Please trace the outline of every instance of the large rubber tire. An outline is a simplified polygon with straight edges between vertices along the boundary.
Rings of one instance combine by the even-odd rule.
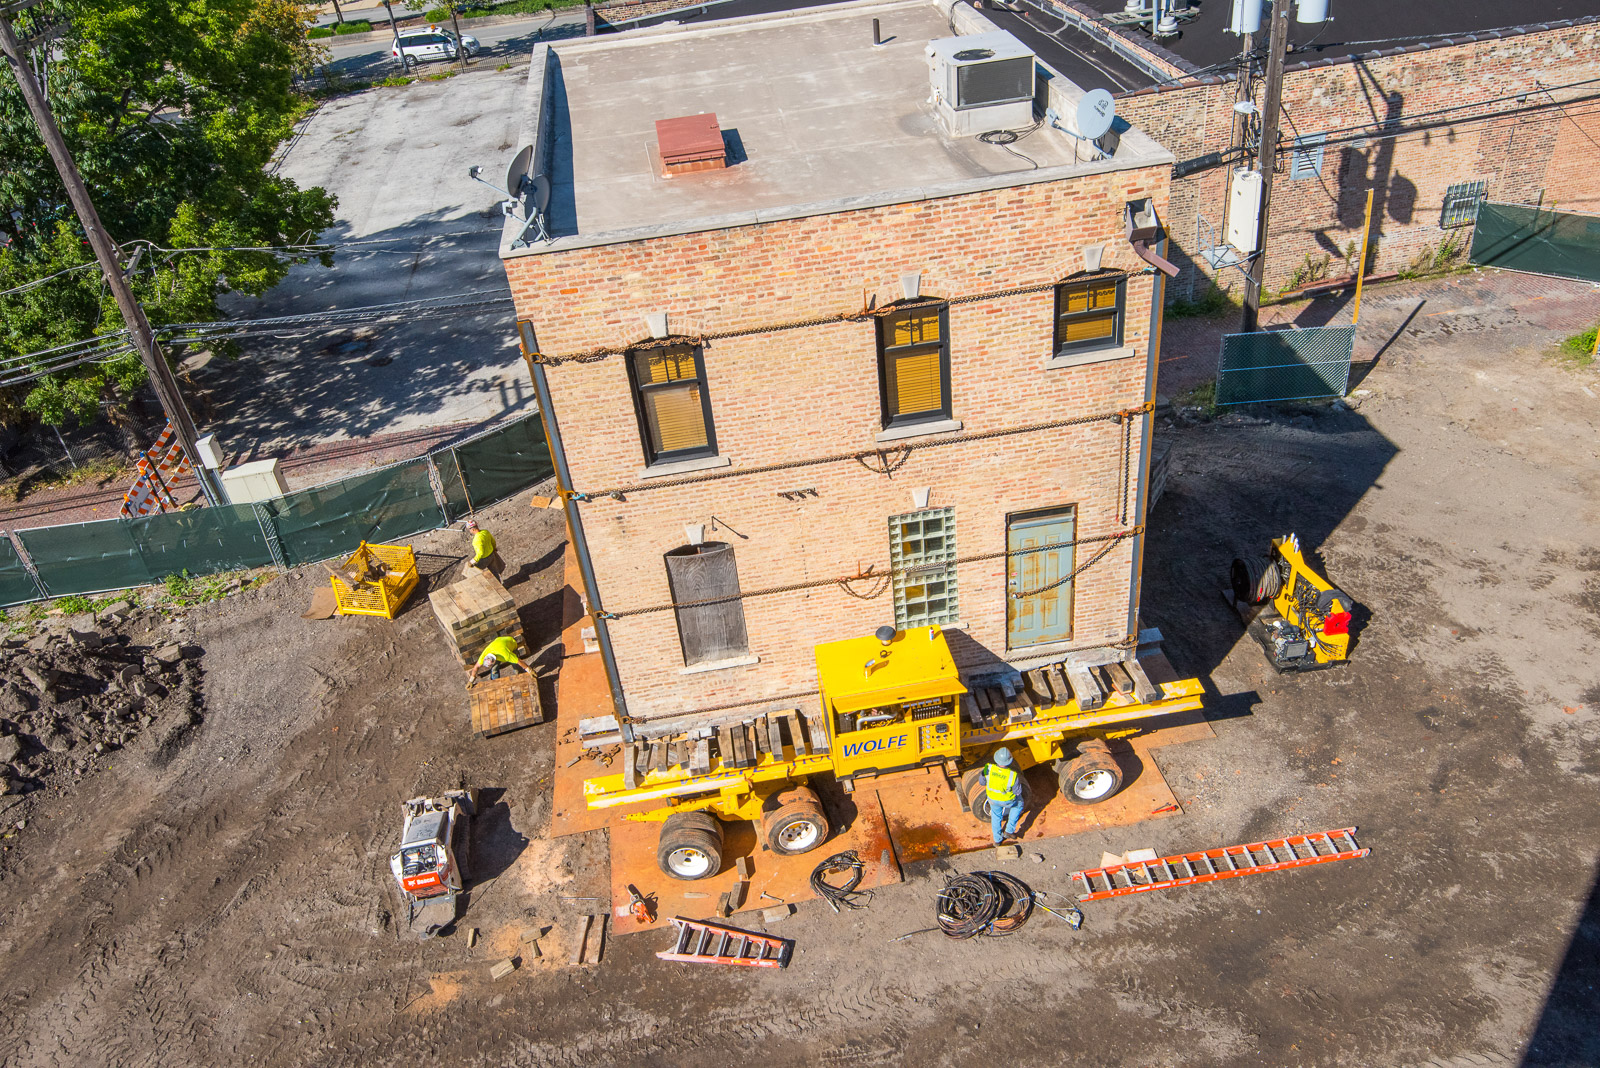
[[[663,824],[657,851],[658,866],[663,873],[672,878],[684,881],[692,881],[714,877],[722,868],[723,833],[720,822],[708,813],[694,811],[671,814]]]
[[[825,843],[831,832],[831,826],[825,811],[815,793],[805,786],[779,794],[774,800],[779,802],[762,815],[762,835],[772,852],[780,856],[792,856],[810,852]]]
[[[961,788],[968,807],[975,819],[985,826],[992,826],[991,814],[987,794],[986,765],[966,772],[961,781]],[[1024,771],[1019,777],[1020,793],[1025,809],[1032,808],[1031,789]]]
[[[1276,596],[1282,586],[1282,579],[1275,561],[1268,557],[1260,556],[1235,558],[1230,569],[1230,584],[1236,601],[1250,605],[1262,604]]]
[[[1104,740],[1094,739],[1079,744],[1079,755],[1072,760],[1063,762],[1059,767],[1058,774],[1061,794],[1073,804],[1090,805],[1102,802],[1115,795],[1122,787],[1122,773]]]
[[[402,62],[403,70],[408,74],[415,70],[419,62],[415,57],[408,55],[402,55]]]

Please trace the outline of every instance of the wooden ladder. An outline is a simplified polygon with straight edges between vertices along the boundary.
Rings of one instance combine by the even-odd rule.
[[[702,921],[673,917],[670,922],[678,928],[674,949],[656,953],[658,959],[691,963],[710,963],[775,968],[785,968],[790,961],[793,941]]]
[[[1351,827],[1234,846],[1074,872],[1070,875],[1079,888],[1078,901],[1084,902],[1241,876],[1368,856],[1371,850],[1357,846],[1353,836],[1356,828]]]

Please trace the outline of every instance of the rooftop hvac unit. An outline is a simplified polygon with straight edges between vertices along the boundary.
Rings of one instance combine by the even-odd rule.
[[[926,46],[933,106],[948,133],[958,137],[975,135],[994,130],[1019,129],[1032,125],[1035,76],[1035,55],[1009,32],[994,32],[934,40]]]

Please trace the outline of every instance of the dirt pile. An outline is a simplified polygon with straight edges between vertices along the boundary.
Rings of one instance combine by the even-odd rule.
[[[30,792],[83,774],[99,756],[137,746],[159,764],[167,761],[203,718],[201,649],[169,640],[163,629],[147,632],[123,604],[80,626],[65,625],[44,630],[29,638],[10,638],[0,643],[0,794]]]

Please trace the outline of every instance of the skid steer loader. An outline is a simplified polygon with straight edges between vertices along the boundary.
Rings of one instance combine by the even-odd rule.
[[[466,866],[471,850],[471,821],[476,812],[476,791],[456,790],[434,797],[417,797],[403,802],[404,821],[399,849],[390,857],[390,867],[406,907],[408,928],[423,939],[446,931],[457,919],[459,900],[465,888]]]

